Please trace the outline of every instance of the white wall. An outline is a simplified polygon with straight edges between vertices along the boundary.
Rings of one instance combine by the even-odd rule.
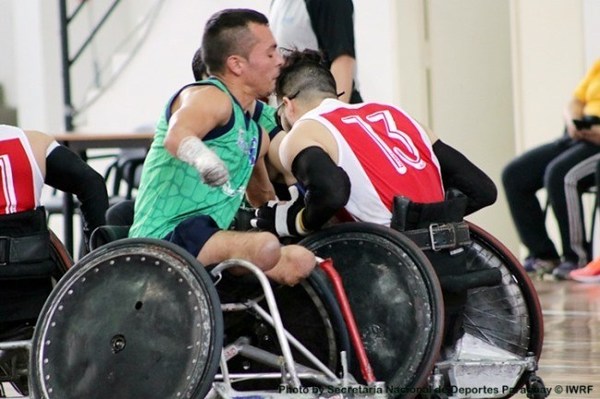
[[[560,136],[563,128],[563,110],[576,85],[585,72],[584,47],[584,34],[582,2],[570,0],[531,0],[525,1],[513,0],[512,4],[513,20],[513,73],[515,77],[515,95],[514,102],[517,116],[515,125],[516,143],[518,152]]]
[[[12,0],[0,0],[0,52],[2,61],[0,63],[0,83],[4,87],[5,99],[7,104],[14,107],[16,104],[16,95],[17,91],[16,82],[14,78],[15,74],[15,60],[13,12],[13,7]]]
[[[62,97],[59,97],[61,84],[58,32],[59,25],[57,7],[58,2],[32,1],[20,1],[14,0],[9,4],[3,0],[3,19],[7,14],[12,20],[12,30],[7,33],[12,40],[2,40],[0,49],[4,57],[4,51],[12,57],[7,63],[8,76],[3,77],[2,83],[9,87],[10,102],[18,108],[18,116],[21,126],[32,129],[58,129],[62,124]]]
[[[585,46],[585,63],[587,67],[591,66],[596,59],[600,56],[600,1],[596,0],[583,0],[583,7],[584,38]]]
[[[492,233],[508,246],[515,248],[517,244],[507,207],[502,194],[500,177],[502,168],[513,156],[513,115],[512,104],[509,6],[507,2],[488,0],[429,0],[427,10],[430,57],[430,125],[442,140],[461,151],[493,179],[499,190],[498,202],[468,218]]]
[[[355,14],[355,36],[358,70],[358,79],[360,83],[360,90],[364,100],[388,101],[395,103],[400,103],[398,50],[400,37],[398,24],[396,23],[398,0],[354,0]]]

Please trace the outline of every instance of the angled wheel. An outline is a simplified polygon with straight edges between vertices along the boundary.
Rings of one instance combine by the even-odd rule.
[[[219,301],[211,281],[203,267],[191,256],[177,246],[159,240],[145,239],[126,239],[111,243],[89,254],[69,270],[56,286],[45,305],[35,331],[30,362],[33,396],[37,398],[174,398],[178,397],[203,398],[210,388],[218,366],[222,342],[222,318]]]
[[[535,289],[520,263],[504,245],[484,230],[477,226],[470,223],[472,243],[468,251],[468,269],[476,269],[494,267],[499,268],[502,272],[502,282],[499,286],[478,288],[470,291],[467,304],[465,326],[467,331],[489,343],[522,357],[532,353],[539,359],[543,343],[543,321],[540,304]]]
[[[411,388],[423,386],[432,368],[440,348],[443,332],[443,301],[440,287],[433,267],[421,251],[403,235],[386,227],[365,223],[345,223],[319,232],[299,242],[322,258],[332,258],[335,267],[341,277],[355,317],[372,367],[377,380],[384,381],[391,387]],[[350,371],[358,380],[362,378],[356,363]]]
[[[537,294],[531,281],[518,261],[504,245],[480,227],[470,223],[470,227],[472,242],[468,250],[468,268],[472,270],[487,268],[498,268],[502,273],[502,283],[496,286],[479,288],[470,290],[466,306],[464,326],[467,333],[493,346],[507,351],[522,358],[532,354],[539,360],[543,343],[543,319]],[[517,384],[516,389],[522,387],[527,381],[526,372]]]

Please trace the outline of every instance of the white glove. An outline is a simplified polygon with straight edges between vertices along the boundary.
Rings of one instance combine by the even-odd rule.
[[[178,158],[196,168],[205,184],[212,186],[221,186],[227,182],[229,178],[227,167],[223,162],[211,149],[206,146],[202,140],[194,136],[188,136],[181,141],[178,148],[177,153]]]
[[[302,215],[305,205],[303,195],[300,194],[297,186],[293,185],[288,187],[291,199],[288,201],[271,201],[255,210],[255,218],[250,221],[252,227],[272,232],[280,237],[299,236],[305,236],[310,232],[304,228],[302,221]]]

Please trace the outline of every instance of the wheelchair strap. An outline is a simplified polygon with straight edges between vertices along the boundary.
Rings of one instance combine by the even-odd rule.
[[[51,248],[50,235],[46,222],[46,213],[44,207],[39,207],[33,210],[0,215],[0,278],[9,278],[46,275],[51,268],[47,266],[51,260]]]
[[[29,263],[47,260],[50,258],[50,244],[48,231],[45,231],[25,236],[17,237],[0,236],[0,268],[9,264],[24,263]]]
[[[462,220],[462,222],[441,224],[435,223],[430,224],[428,228],[403,231],[402,233],[415,242],[420,249],[438,251],[444,249],[456,248],[457,247],[467,245],[471,242],[468,224]]]

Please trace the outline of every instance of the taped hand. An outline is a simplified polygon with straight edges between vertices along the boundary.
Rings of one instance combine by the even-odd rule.
[[[228,170],[226,166],[219,156],[209,148],[198,138],[194,136],[190,136],[183,139],[179,145],[177,153],[178,158],[196,168],[201,177],[203,182],[211,186],[221,186],[227,182],[229,178]]]
[[[228,169],[221,159],[212,151],[209,150],[202,154],[202,157],[195,159],[194,165],[198,171],[204,183],[211,186],[221,186],[227,182],[229,178]]]

